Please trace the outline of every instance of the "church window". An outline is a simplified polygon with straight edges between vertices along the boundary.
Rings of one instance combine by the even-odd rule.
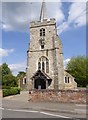
[[[45,36],[45,29],[43,28],[41,29],[40,30],[40,36]]]
[[[45,36],[45,29],[43,29],[43,36]]]
[[[41,45],[41,49],[44,49],[44,45]]]
[[[49,63],[47,59],[46,62],[46,73],[49,73]]]
[[[23,84],[26,84],[26,78],[23,78]]]
[[[65,83],[67,83],[67,77],[65,77]]]
[[[40,36],[42,36],[42,29],[40,29]]]
[[[24,80],[26,85],[26,78]]]
[[[46,56],[48,56],[48,50],[46,50]]]
[[[43,57],[39,58],[38,63],[38,69],[39,69],[45,72],[45,73],[49,73],[49,61],[46,57],[42,56]]]
[[[69,76],[68,78],[68,84],[69,82]]]
[[[42,64],[42,71],[45,71],[45,65],[43,61]]]
[[[65,83],[69,83],[69,77],[65,77]]]
[[[42,63],[38,62],[38,70],[42,69],[41,68],[41,64]]]

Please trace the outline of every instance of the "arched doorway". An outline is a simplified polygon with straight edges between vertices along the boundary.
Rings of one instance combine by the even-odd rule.
[[[34,88],[37,89],[46,89],[46,80],[42,78],[39,77],[35,79],[34,82]]]
[[[48,85],[49,87],[52,81],[52,80],[47,74],[46,75],[43,71],[40,70],[36,71],[36,73],[32,76],[31,80],[32,78],[32,85],[33,89],[47,89],[48,87]]]

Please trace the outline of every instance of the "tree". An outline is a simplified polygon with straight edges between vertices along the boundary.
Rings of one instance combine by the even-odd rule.
[[[17,78],[18,80],[22,78],[26,75],[26,73],[22,71],[20,71],[17,76]]]
[[[88,61],[88,59],[84,56],[79,56],[75,57],[71,58],[71,59],[68,63],[66,69],[67,69],[67,73],[68,72],[73,76],[75,77],[75,81],[77,82],[78,86],[86,87],[88,84],[88,80],[87,79],[88,75],[88,71],[86,65],[87,67]]]
[[[13,74],[12,73],[10,69],[6,63],[4,63],[1,65],[2,69],[2,77],[9,74]]]
[[[2,82],[2,86],[17,87],[18,86],[18,82],[16,78],[16,77],[11,74],[9,74],[4,76],[3,77]]]
[[[10,69],[6,63],[3,63],[0,67],[2,75],[2,86],[5,87],[9,86],[10,87],[15,87],[16,86],[17,88],[18,84],[17,79],[15,76],[14,77]]]

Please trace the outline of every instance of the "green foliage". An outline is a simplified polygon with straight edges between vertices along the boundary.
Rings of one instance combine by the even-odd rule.
[[[75,80],[77,83],[79,87],[86,87],[88,84],[88,80],[87,79],[88,75],[88,71],[86,65],[87,67],[88,61],[88,59],[84,56],[76,56],[78,57],[73,57],[69,62],[67,65],[67,69],[66,67],[67,71],[68,72],[73,76],[74,76],[76,80]]]
[[[12,87],[8,89],[3,89],[3,97],[7,96],[12,95],[20,94],[20,88],[16,87]]]
[[[18,86],[18,82],[17,77],[13,76],[13,75],[10,69],[6,63],[3,63],[0,67],[0,75],[3,77],[0,77],[1,80],[2,78],[2,87],[3,93],[3,97],[7,96],[12,95],[20,94],[20,88],[16,87]]]
[[[11,74],[9,74],[4,76],[3,75],[2,84],[4,86],[17,87],[18,85],[18,83],[16,77]]]
[[[20,71],[17,76],[17,78],[18,80],[22,78],[26,75],[26,73],[22,71]]]
[[[1,67],[2,67],[2,76],[9,75],[7,74],[12,74],[12,73],[10,69],[6,63],[3,63]]]
[[[9,89],[3,89],[3,97],[10,95],[9,94]]]
[[[16,95],[18,92],[18,90],[14,88],[11,88],[10,91],[10,95]]]
[[[10,89],[12,87],[8,86],[2,86],[2,89]]]
[[[13,87],[17,87],[18,86],[18,82],[16,77],[12,75],[12,73],[10,69],[6,63],[3,63],[0,67],[0,71],[2,75],[2,87],[5,87],[6,89],[6,86]]]

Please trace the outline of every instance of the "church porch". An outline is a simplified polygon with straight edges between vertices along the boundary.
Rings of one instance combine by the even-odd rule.
[[[40,89],[38,90],[43,89],[48,89],[48,88],[50,85],[52,81],[52,79],[46,74],[40,70],[38,70],[31,79],[32,79],[32,89]]]

